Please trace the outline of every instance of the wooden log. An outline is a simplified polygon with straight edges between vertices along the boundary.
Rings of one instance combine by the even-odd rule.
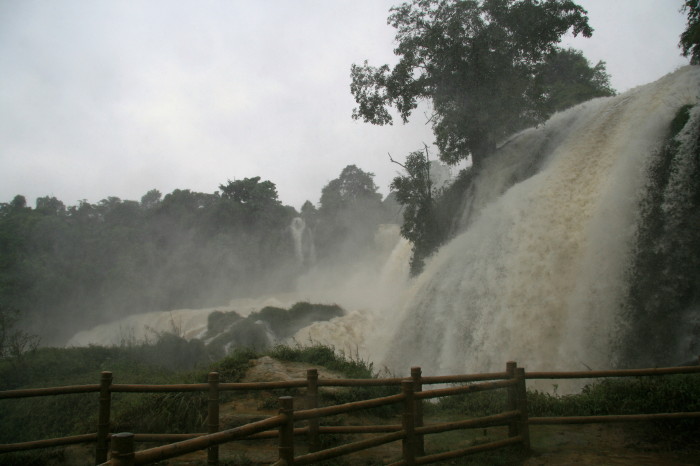
[[[440,397],[466,393],[491,390],[508,387],[517,383],[513,380],[500,380],[493,382],[488,382],[441,389],[428,390],[414,395],[416,399],[423,399]]]
[[[220,383],[219,387],[220,391],[252,390],[263,390],[305,387],[307,383],[306,379],[299,379],[295,380],[270,382],[247,382],[243,383],[239,382],[235,383]]]
[[[108,444],[109,440],[110,414],[111,408],[111,396],[110,387],[112,383],[112,373],[104,370],[101,374],[100,383],[99,408],[98,415],[97,437],[95,459],[97,464],[101,464],[107,460],[109,448]]]
[[[517,382],[516,389],[517,408],[520,413],[517,430],[522,439],[523,445],[526,450],[530,450],[530,441],[529,430],[527,396],[525,368],[516,368],[515,374]]]
[[[402,430],[402,425],[396,424],[389,425],[370,425],[366,426],[362,425],[354,426],[321,426],[319,429],[321,433],[351,434],[383,433],[388,433]]]
[[[327,379],[319,379],[319,386],[344,386],[355,387],[378,386],[393,386],[391,385],[399,386],[404,379],[400,378],[364,379]]]
[[[191,439],[207,435],[207,433],[203,433],[198,433],[176,434],[148,434],[150,433],[142,434],[138,433],[134,434],[134,442],[176,442],[184,440]]]
[[[517,410],[517,389],[516,385],[508,386],[507,392],[506,409],[512,411]],[[516,380],[516,373],[517,363],[513,361],[508,361],[506,367],[506,372],[511,380]],[[518,435],[518,424],[516,420],[514,420],[509,424],[508,435],[510,437],[514,437]]]
[[[279,445],[278,449],[279,455],[279,460],[283,461],[290,466],[294,464],[294,423],[293,416],[294,412],[293,403],[293,397],[287,396],[279,397],[279,413],[282,418],[282,423],[279,427]]]
[[[219,376],[218,372],[209,372],[208,377],[209,390],[208,393],[208,434],[213,434],[219,431],[219,392],[218,388],[219,382]],[[207,464],[210,466],[217,466],[219,462],[219,445],[216,444],[209,447],[207,453]]]
[[[0,444],[0,453],[28,450],[60,446],[82,443],[88,443],[95,442],[97,438],[97,433],[92,433],[88,434],[57,438],[16,443],[8,444]]]
[[[613,415],[591,416],[555,417],[533,417],[529,418],[529,425],[545,425],[568,424],[610,423],[627,422],[638,422],[664,420],[675,420],[696,418],[700,418],[700,412],[678,412],[676,413],[633,414],[631,415]]]
[[[414,384],[412,380],[407,380],[402,383],[402,393],[404,397],[402,421],[402,427],[405,434],[402,443],[402,451],[403,459],[405,464],[411,466],[415,464],[416,457],[415,444],[415,401],[413,388]]]
[[[188,392],[205,392],[209,390],[209,384],[205,383],[199,384],[180,384],[162,385],[140,384],[113,384],[111,387],[111,392],[147,393]]]
[[[436,376],[423,376],[422,381],[424,385],[431,384],[460,383],[476,382],[480,381],[499,380],[507,378],[507,373],[503,372],[497,373],[467,374],[456,375]]]
[[[328,434],[356,434],[379,433],[388,433],[402,430],[402,425],[376,425],[374,426],[319,426],[319,433]],[[245,438],[246,440],[259,439],[268,439],[278,437],[280,431],[274,431],[270,430],[251,435]],[[308,427],[294,427],[294,435],[308,435]],[[187,434],[178,434],[181,435],[189,435]]]
[[[418,393],[422,392],[422,371],[420,367],[411,367],[411,378],[413,382],[413,392]],[[416,430],[424,425],[423,412],[423,400],[416,398],[415,401],[415,424]],[[415,436],[416,447],[415,445],[415,452],[417,456],[422,456],[425,454],[424,437],[421,433]]]
[[[678,374],[700,373],[700,366],[678,366],[680,367],[662,368],[636,369],[610,370],[587,371],[549,372],[527,372],[527,379],[559,379],[582,378],[619,377],[627,377],[650,376]]]
[[[318,373],[317,369],[307,369],[307,379],[306,408],[311,409],[318,408]],[[309,452],[314,452],[320,450],[319,427],[319,422],[318,418],[311,418],[308,422],[308,446]]]
[[[136,465],[134,451],[134,433],[118,433],[111,436],[111,457],[110,464],[113,466],[132,466]]]
[[[282,422],[282,417],[278,415],[269,418],[226,430],[213,434],[209,434],[175,443],[136,452],[135,456],[137,464],[148,464],[172,458],[196,451],[205,449],[212,445],[223,443],[237,439],[244,438],[259,432],[274,428],[279,427]]]
[[[93,384],[91,385],[81,385],[57,387],[30,389],[24,389],[0,391],[0,399],[20,398],[57,395],[100,392],[100,384]]]
[[[400,431],[359,441],[320,451],[296,457],[294,465],[303,465],[310,464],[360,451],[402,439],[404,436],[404,431]]]
[[[499,414],[472,419],[435,424],[431,424],[427,426],[416,428],[416,433],[424,434],[431,434],[464,429],[479,428],[509,424],[511,420],[517,419],[520,415],[520,411],[509,411]]]
[[[331,406],[307,410],[294,411],[294,419],[298,421],[317,417],[321,417],[344,413],[357,410],[366,409],[402,402],[404,398],[403,394],[399,394],[367,400]]]

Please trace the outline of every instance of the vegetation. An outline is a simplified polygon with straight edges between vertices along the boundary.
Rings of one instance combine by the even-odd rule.
[[[697,309],[700,302],[700,238],[696,233],[700,227],[700,133],[700,119],[695,108],[695,116],[691,119],[691,106],[684,106],[679,109],[669,129],[665,146],[654,155],[648,170],[649,187],[641,203],[641,216],[635,243],[635,258],[628,270],[629,286],[625,319],[630,323],[626,338],[621,343],[621,355],[624,364],[634,367],[650,360],[663,364],[677,364],[698,351],[698,328],[690,323],[693,309]],[[688,322],[679,329],[691,338],[678,337],[679,322]]]
[[[314,236],[318,253],[322,256],[348,261],[348,256],[363,250],[363,245],[372,244],[374,235],[380,223],[385,223],[391,214],[387,212],[382,203],[382,198],[373,180],[374,174],[364,171],[353,165],[347,165],[338,177],[332,180],[322,189],[318,211],[306,210],[304,217],[308,224],[315,225]]]
[[[408,155],[404,164],[400,164],[408,175],[395,177],[390,187],[396,194],[396,201],[404,206],[401,234],[412,243],[412,254],[410,262],[411,275],[418,275],[422,270],[425,258],[438,248],[445,236],[442,230],[444,225],[436,220],[436,199],[440,193],[434,184],[430,171],[431,166],[427,146],[425,152],[417,151]]]
[[[253,296],[266,290],[285,291],[293,286],[301,268],[295,253],[289,226],[293,218],[300,215],[294,208],[280,204],[274,183],[254,177],[226,182],[213,194],[177,189],[163,197],[157,189],[147,192],[139,202],[110,197],[94,205],[82,200],[77,206],[66,207],[62,201],[50,196],[37,198],[35,208],[28,207],[26,198],[18,194],[10,203],[0,203],[0,332],[2,352],[12,351],[8,345],[32,347],[35,342],[30,335],[39,334],[42,344],[63,344],[75,331],[140,312],[221,305],[236,296]],[[318,261],[331,260],[340,251],[366,251],[378,224],[388,221],[389,215],[383,205],[372,175],[351,164],[324,188],[319,209],[307,201],[301,213],[319,243]]]
[[[509,0],[457,1],[453,0],[414,0],[392,8],[387,22],[397,30],[395,52],[400,61],[392,69],[388,66],[353,65],[351,91],[358,105],[353,114],[354,118],[381,125],[393,123],[389,108],[395,107],[405,123],[421,99],[430,100],[434,112],[431,119],[441,160],[452,165],[470,156],[476,166],[494,150],[498,141],[520,129],[539,123],[554,110],[598,96],[612,94],[603,62],[590,69],[580,52],[561,49],[556,45],[567,32],[590,37],[593,31],[586,18],[586,11],[571,0],[550,0],[542,2]],[[576,77],[571,85],[576,89],[568,88],[570,77]]]
[[[430,101],[433,113],[430,118],[441,160],[450,165],[471,157],[472,167],[479,167],[483,159],[495,151],[497,143],[519,130],[541,123],[555,112],[595,97],[614,95],[603,61],[591,66],[580,51],[558,47],[561,38],[569,32],[589,37],[592,33],[585,10],[570,0],[550,0],[542,2],[519,0],[492,0],[470,1],[444,0],[414,0],[392,8],[387,22],[397,30],[395,53],[400,60],[392,69],[388,66],[353,65],[351,91],[358,105],[352,117],[380,125],[393,123],[390,109],[395,107],[404,123],[422,100]],[[403,236],[413,242],[412,274],[422,271],[424,259],[434,252],[451,234],[450,225],[438,220],[438,195],[430,185],[428,153],[414,152],[407,156],[404,166],[406,174],[395,178],[392,184],[398,202],[404,206]]]
[[[21,361],[13,358],[0,360],[0,390],[98,383],[102,369],[113,371],[115,383],[147,383],[152,384],[201,383],[206,381],[208,372],[218,371],[221,382],[239,382],[251,364],[250,360],[266,355],[288,361],[305,362],[338,371],[351,378],[376,378],[370,363],[337,355],[332,348],[317,345],[306,347],[277,346],[266,352],[257,352],[247,348],[238,349],[224,358],[213,363],[202,361],[194,368],[182,366],[175,369],[182,356],[180,352],[163,352],[159,341],[151,344],[108,348],[95,346],[84,348],[40,348],[24,357]],[[81,434],[94,431],[97,420],[97,398],[94,393],[0,401],[0,440],[7,443]],[[112,431],[132,431],[144,433],[183,433],[202,431],[206,415],[206,393],[114,394],[112,405]],[[29,454],[0,455],[0,464],[14,464],[18,461],[40,464],[56,452],[42,451]],[[358,392],[353,396],[340,393],[326,395],[325,403],[346,402],[360,398],[368,393]],[[144,363],[144,354],[149,352],[160,357]],[[231,391],[222,396],[231,398]]]
[[[690,56],[691,64],[697,65],[700,64],[700,0],[686,0],[682,9],[687,15],[687,25],[685,31],[681,34],[679,44],[685,57]]]
[[[253,359],[266,355],[282,360],[306,363],[338,371],[351,378],[370,378],[378,376],[371,363],[337,353],[331,348],[319,345],[307,346],[277,346],[263,353],[241,348],[213,364],[202,364],[194,370],[172,370],[172,364],[146,364],[135,357],[134,347],[111,348],[97,347],[62,349],[41,348],[25,356],[21,364],[11,358],[0,361],[0,390],[91,383],[98,382],[100,370],[113,370],[116,383],[200,383],[206,381],[208,371],[218,371],[222,382],[239,382]],[[528,392],[528,408],[531,416],[575,416],[688,411],[700,411],[700,374],[673,376],[608,379],[588,385],[579,394],[563,395],[548,393],[532,390]],[[21,441],[90,432],[96,428],[97,398],[94,394],[3,400],[0,404],[0,437],[3,442]],[[164,432],[179,433],[200,431],[204,425],[206,413],[206,395],[201,393],[138,394],[123,393],[113,395],[111,431]],[[490,415],[504,410],[506,398],[504,389],[442,398],[424,405],[425,416],[443,418]],[[337,404],[393,394],[398,390],[395,386],[322,391],[323,404]],[[694,439],[700,426],[696,420],[653,422],[653,435],[678,441]],[[50,458],[60,459],[62,450],[42,450],[36,452],[0,455],[0,464],[42,464]],[[522,455],[521,451],[510,450],[503,452],[475,457],[474,462],[487,461],[491,464],[505,464]],[[378,411],[373,409],[369,418],[395,416],[399,407],[388,407]],[[346,420],[341,417],[324,422],[342,424]],[[286,393],[278,392],[267,408],[276,407],[276,397]],[[225,400],[233,399],[233,392],[224,392]],[[178,359],[177,355],[162,354],[163,358]],[[30,409],[33,415],[25,416]]]

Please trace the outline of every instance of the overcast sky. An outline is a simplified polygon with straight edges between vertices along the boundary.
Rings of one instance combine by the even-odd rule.
[[[397,167],[389,162],[387,152],[398,158],[434,140],[422,114],[415,115],[411,124],[377,127],[350,119],[354,101],[349,90],[351,65],[367,59],[374,65],[394,63],[393,46],[394,29],[386,24],[388,9],[399,1],[371,0],[249,0],[149,0],[0,0],[0,202],[8,202],[17,194],[24,194],[32,207],[37,196],[52,195],[72,206],[82,199],[95,203],[108,196],[137,200],[154,187],[165,195],[177,188],[211,193],[228,180],[258,176],[276,183],[281,201],[297,208],[307,199],[317,204],[322,188],[350,163],[375,174],[376,183],[384,195]],[[618,92],[655,80],[687,63],[676,46],[686,20],[679,11],[683,0],[578,0],[589,11],[589,21],[595,30],[593,38],[565,42],[583,50],[592,63],[604,60]]]

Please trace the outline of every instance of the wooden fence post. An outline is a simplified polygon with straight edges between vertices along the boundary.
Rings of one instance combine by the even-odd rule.
[[[404,464],[411,466],[415,464],[416,451],[415,436],[415,399],[413,389],[413,380],[403,380],[401,386],[404,397],[404,409],[402,423],[402,428],[405,432],[406,436],[403,440],[402,448]]]
[[[98,418],[96,451],[95,464],[100,464],[107,461],[109,446],[108,448],[109,436],[111,401],[111,394],[110,387],[112,383],[112,372],[106,371],[101,372],[100,384],[99,407]]]
[[[525,368],[516,368],[517,390],[517,407],[521,414],[518,424],[518,432],[523,438],[523,445],[526,449],[530,450],[529,424],[528,413]]]
[[[292,466],[294,463],[294,430],[293,413],[294,409],[293,404],[293,398],[290,396],[284,396],[279,398],[279,413],[285,417],[285,421],[279,428],[279,460],[284,461],[286,466]]]
[[[119,433],[112,435],[111,441],[111,466],[135,466],[134,453],[134,433]]]
[[[208,395],[208,432],[210,435],[219,431],[219,406],[220,402],[219,397],[219,376],[218,372],[210,372],[208,376],[208,382],[209,386]],[[219,460],[219,445],[213,445],[208,448],[208,455],[207,464],[211,466],[218,466]]]
[[[307,409],[313,409],[318,408],[318,373],[317,369],[307,369]],[[315,452],[320,449],[319,432],[319,418],[311,418],[308,422],[308,448],[309,452]]]
[[[411,377],[413,381],[413,393],[422,392],[422,371],[420,367],[411,367]],[[415,399],[415,427],[421,427],[424,425],[423,418],[423,399]],[[416,443],[415,454],[418,456],[425,456],[424,435],[417,435],[415,439]]]
[[[507,411],[514,411],[518,409],[517,400],[518,396],[517,385],[512,385],[507,388]],[[509,379],[515,379],[516,375],[517,363],[513,361],[508,361],[506,367],[506,374]],[[517,421],[513,421],[508,424],[508,437],[514,437],[518,435],[518,425]]]

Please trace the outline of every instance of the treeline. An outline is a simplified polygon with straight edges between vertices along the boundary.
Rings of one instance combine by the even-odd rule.
[[[150,190],[138,201],[108,197],[95,204],[84,201],[69,207],[55,197],[40,197],[32,209],[23,195],[17,195],[11,202],[0,204],[0,320],[0,333],[7,335],[9,325],[17,320],[22,327],[41,336],[42,344],[61,344],[77,330],[134,313],[192,307],[204,307],[224,304],[234,297],[251,297],[266,291],[278,292],[292,289],[295,279],[309,263],[302,265],[295,251],[290,225],[295,217],[302,216],[313,233],[316,257],[319,262],[335,260],[344,249],[362,247],[378,225],[396,216],[395,207],[387,208],[373,181],[373,175],[352,165],[345,168],[339,177],[324,187],[318,207],[307,201],[300,212],[280,202],[274,183],[257,178],[229,181],[212,194],[178,189],[164,196],[157,190]]]

